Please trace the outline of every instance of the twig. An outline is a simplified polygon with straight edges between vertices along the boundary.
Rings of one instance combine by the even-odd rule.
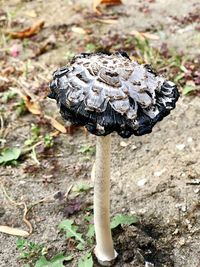
[[[195,179],[189,182],[186,182],[186,185],[200,185],[200,179]]]
[[[30,235],[33,231],[33,228],[31,224],[28,220],[26,216],[27,216],[28,211],[27,206],[25,202],[16,202],[10,197],[6,191],[5,187],[4,187],[2,183],[1,185],[3,192],[8,200],[14,205],[16,206],[20,206],[23,205],[24,207],[23,219],[22,219],[25,224],[26,224],[29,229],[28,233],[29,232]]]
[[[4,125],[4,120],[2,115],[0,115],[0,136],[4,137],[3,136],[5,130]]]

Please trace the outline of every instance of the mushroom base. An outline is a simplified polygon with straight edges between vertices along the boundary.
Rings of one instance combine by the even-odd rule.
[[[98,261],[101,266],[112,266],[115,262],[116,259],[118,255],[118,254],[114,249],[114,258],[108,258],[107,256],[100,253],[97,253],[97,249],[95,247],[94,252],[94,253]]]

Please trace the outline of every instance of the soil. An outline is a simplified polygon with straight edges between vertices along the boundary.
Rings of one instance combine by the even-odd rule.
[[[113,230],[114,243],[119,255],[114,266],[119,267],[137,266],[174,267],[200,267],[200,176],[199,153],[200,106],[199,95],[194,96],[181,96],[176,108],[170,115],[154,127],[152,134],[140,137],[134,137],[124,140],[113,133],[112,149],[111,212],[112,216],[118,213],[135,215],[140,219],[137,224]],[[36,78],[30,86],[28,90],[35,90],[35,81],[37,85],[45,84],[44,93],[48,91],[47,86],[53,70],[66,63],[72,52],[77,53],[83,51],[87,42],[95,37],[108,36],[114,33],[125,36],[132,31],[151,31],[160,37],[158,41],[153,38],[149,41],[153,47],[159,47],[164,41],[170,48],[182,53],[192,60],[200,55],[200,41],[199,22],[200,6],[199,1],[164,1],[160,0],[150,1],[123,1],[125,5],[108,8],[102,8],[104,17],[97,17],[92,14],[90,1],[51,1],[28,1],[10,0],[1,2],[1,13],[9,15],[11,25],[5,25],[19,30],[20,25],[29,26],[39,19],[45,19],[45,26],[41,34],[32,37],[31,41],[37,48],[37,43],[43,42],[49,35],[54,35],[56,41],[47,52],[32,58],[34,49],[27,44],[27,48],[16,59],[2,49],[1,54],[3,64],[23,68],[22,62],[32,65],[29,72],[34,68]],[[51,196],[58,192],[66,193],[71,185],[75,185],[81,182],[92,185],[90,175],[95,155],[85,155],[79,151],[82,147],[95,145],[95,137],[91,135],[86,135],[82,128],[74,130],[73,134],[61,134],[55,138],[54,146],[42,153],[38,152],[39,165],[29,156],[25,155],[17,166],[0,166],[1,182],[3,186],[0,192],[0,225],[6,225],[26,230],[26,226],[23,222],[23,206],[15,204],[24,201],[28,206],[45,197]],[[44,243],[52,254],[56,251],[66,251],[67,241],[63,234],[58,231],[58,225],[66,216],[67,200],[53,200],[35,205],[27,215],[33,227],[33,232],[27,239],[37,243]],[[26,139],[30,136],[31,123],[42,123],[39,117],[29,113],[19,117],[5,103],[6,111],[3,116],[7,125],[6,145],[21,147]],[[19,252],[16,248],[17,237],[0,233],[0,262],[2,267],[13,267],[24,266],[24,262],[19,259]],[[41,102],[43,110],[63,123],[54,102],[46,98]],[[89,206],[92,202],[92,190],[80,196],[81,205]],[[83,216],[83,211],[78,211],[70,217],[81,224]],[[21,40],[8,40],[3,44],[10,47],[14,44],[20,45]],[[72,27],[81,27],[89,32],[85,35],[80,33],[80,29],[71,31]],[[79,255],[74,252],[76,260],[65,266],[77,266]],[[52,128],[43,123],[44,131],[52,132]],[[5,194],[5,190],[16,203],[12,203]],[[117,23],[110,23],[108,19],[118,18]],[[74,196],[70,191],[69,199],[73,200]],[[12,72],[8,79],[13,81]],[[102,19],[106,19],[106,23],[101,22]]]

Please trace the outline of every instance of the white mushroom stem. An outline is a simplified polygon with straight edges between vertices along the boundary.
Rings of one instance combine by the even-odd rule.
[[[96,241],[95,254],[100,264],[104,266],[110,266],[113,262],[113,260],[118,256],[114,249],[113,244],[110,225],[110,170],[111,148],[111,135],[108,135],[104,137],[97,137],[96,154],[95,178],[94,183],[94,224],[96,237]]]

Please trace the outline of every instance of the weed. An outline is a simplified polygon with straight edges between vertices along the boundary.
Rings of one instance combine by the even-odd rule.
[[[83,183],[79,183],[78,185],[73,186],[72,191],[75,192],[79,192],[77,193],[82,192],[86,192],[90,190],[91,188],[92,187],[88,185]]]
[[[71,256],[64,256],[63,253],[60,253],[58,254],[51,259],[49,260],[47,260],[45,256],[41,256],[37,261],[35,265],[35,267],[64,267],[63,263],[67,261],[70,261],[74,258],[70,255]]]
[[[93,261],[92,256],[90,252],[87,253],[80,259],[78,263],[78,267],[93,267]]]
[[[72,238],[72,237],[76,240],[82,243],[83,244],[85,244],[85,242],[82,237],[82,234],[78,233],[77,231],[78,227],[74,225],[74,221],[72,220],[67,219],[67,220],[62,221],[59,225],[59,229],[64,230],[66,233],[66,237],[68,238]]]
[[[7,148],[2,151],[0,157],[0,164],[9,165],[17,165],[17,161],[21,154],[21,149],[19,148],[15,148],[16,147],[12,148]]]
[[[54,140],[52,136],[48,134],[46,134],[43,139],[44,139],[44,144],[45,148],[49,148],[53,147],[54,143]]]
[[[40,133],[40,129],[37,125],[33,124],[31,124],[31,134],[30,138],[26,140],[24,144],[27,146],[31,146],[32,145],[36,142],[38,141]]]
[[[46,254],[47,254],[47,249],[43,246],[45,245],[39,244],[22,239],[18,239],[16,243],[16,246],[17,248],[20,252],[20,259],[22,259],[27,261],[30,263],[35,263],[38,258]]]
[[[96,44],[92,43],[88,43],[86,46],[86,52],[87,52],[91,53],[96,51],[97,49],[97,48]]]
[[[86,155],[87,156],[91,156],[95,155],[95,146],[91,145],[85,145],[81,146],[81,148],[77,151],[79,152]]]
[[[68,61],[72,59],[75,55],[75,53],[70,51],[67,51],[65,54],[65,59]]]
[[[27,108],[23,99],[21,98],[17,104],[17,115],[20,116],[25,114],[27,110]]]
[[[93,261],[92,257],[91,252],[93,249],[94,243],[95,229],[94,231],[93,216],[91,215],[86,215],[84,218],[84,227],[85,229],[83,234],[80,234],[80,230],[78,233],[78,226],[76,226],[73,220],[65,220],[60,223],[59,228],[60,229],[64,230],[66,232],[66,236],[67,238],[71,238],[75,239],[76,249],[80,251],[83,250],[87,252],[81,257],[81,258],[78,263],[78,267],[86,266],[88,267],[93,266]],[[126,225],[130,225],[138,222],[138,219],[134,216],[130,216],[121,214],[117,214],[112,218],[111,223],[111,229],[117,228],[119,226]]]

